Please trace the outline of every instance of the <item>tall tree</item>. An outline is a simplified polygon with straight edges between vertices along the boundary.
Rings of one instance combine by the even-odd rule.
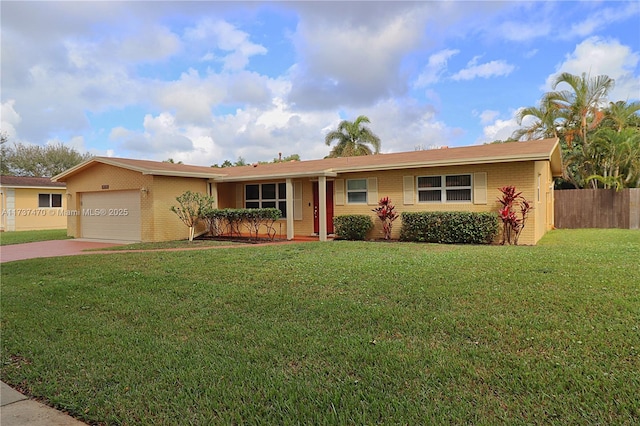
[[[380,150],[380,139],[367,127],[362,124],[370,122],[369,118],[361,114],[353,123],[347,120],[341,121],[337,129],[330,132],[326,135],[325,140],[326,145],[330,146],[334,141],[338,141],[331,151],[328,157],[341,157],[356,156],[378,154]]]
[[[8,143],[8,134],[4,131],[0,129],[0,175],[7,175],[11,174],[9,167],[6,161],[8,154],[9,150]]]
[[[585,153],[583,161],[591,166],[592,174],[585,178],[594,189],[599,183],[605,188],[614,188],[619,189],[627,187],[640,187],[640,132],[635,128],[627,127],[618,131],[612,128],[605,127],[598,130],[593,136],[593,142]]]
[[[522,126],[524,119],[531,116],[534,120],[527,126],[519,129],[511,136],[517,140],[523,139],[530,140],[558,137],[558,121],[561,117],[560,111],[552,101],[547,97],[543,97],[539,107],[529,107],[521,109],[516,116],[518,124]]]
[[[513,137],[531,139],[546,137],[558,137],[561,143],[563,158],[563,179],[575,187],[580,188],[587,184],[596,187],[598,181],[586,179],[591,175],[598,174],[599,167],[597,160],[603,158],[597,153],[602,151],[602,138],[596,146],[591,146],[593,136],[598,128],[606,121],[611,128],[622,129],[620,122],[635,116],[635,111],[632,106],[625,108],[617,104],[610,106],[611,113],[606,113],[604,106],[608,92],[614,85],[614,80],[605,75],[591,77],[584,73],[577,75],[562,73],[555,80],[552,87],[554,91],[548,92],[542,97],[539,107],[531,107],[523,109],[518,116],[519,123],[522,125],[524,118],[530,116],[535,119],[531,124],[516,131]],[[563,90],[555,90],[566,86]]]
[[[615,102],[610,102],[608,108],[603,112],[605,113],[604,117],[603,124],[609,125],[619,132],[626,127],[640,127],[640,118],[637,113],[640,109],[640,102],[633,102],[629,103],[625,101],[619,101]]]
[[[3,143],[2,156],[2,171],[6,174],[23,176],[50,177],[54,176],[90,158],[92,154],[86,153],[82,154],[73,148],[62,144],[49,145],[45,146],[35,145],[28,145],[20,143],[15,143],[13,147],[5,147]]]
[[[591,78],[585,73],[579,76],[564,72],[557,77],[552,86],[554,90],[563,83],[569,86],[571,90],[564,90],[547,93],[545,102],[550,102],[563,113],[565,138],[570,147],[578,137],[578,144],[588,145],[588,131],[595,128],[603,118],[602,109],[602,104],[608,93],[614,87],[614,80],[604,74]]]

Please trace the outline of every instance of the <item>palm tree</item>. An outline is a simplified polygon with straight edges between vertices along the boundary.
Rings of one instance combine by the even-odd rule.
[[[522,126],[523,120],[527,117],[533,117],[534,121],[528,126],[516,130],[512,136],[513,139],[518,140],[524,139],[529,140],[558,137],[558,125],[556,121],[561,118],[560,112],[556,106],[549,98],[545,96],[540,103],[540,107],[529,107],[521,109],[516,116],[518,125]]]
[[[601,104],[614,84],[614,80],[604,74],[593,78],[588,77],[586,73],[578,76],[565,72],[559,75],[552,86],[554,90],[562,83],[568,84],[572,90],[566,90],[551,92],[546,95],[548,101],[554,104],[559,110],[563,111],[565,137],[570,148],[577,135],[581,140],[582,145],[588,145],[587,136],[588,130],[595,128],[604,116],[601,110]]]
[[[621,132],[624,127],[636,127],[639,121],[637,112],[640,111],[640,102],[634,102],[628,103],[625,101],[618,101],[616,102],[610,102],[608,107],[605,111],[605,120],[611,123],[613,128],[618,132]]]
[[[330,146],[335,139],[337,143],[333,148],[328,157],[341,157],[356,156],[378,154],[380,150],[380,139],[368,128],[361,124],[370,122],[369,118],[361,114],[353,123],[347,120],[341,121],[337,129],[330,132],[326,135],[325,140],[326,145]]]
[[[593,188],[597,187],[596,181],[603,183],[605,188],[616,186],[617,189],[640,186],[640,132],[633,128],[625,128],[619,132],[611,128],[602,128],[595,133],[594,140],[586,154],[587,160],[594,166],[591,175],[586,178]]]

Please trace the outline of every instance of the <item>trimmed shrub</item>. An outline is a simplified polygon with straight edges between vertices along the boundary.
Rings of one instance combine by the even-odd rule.
[[[343,215],[334,217],[333,221],[335,234],[338,239],[355,240],[365,240],[367,234],[374,226],[372,218],[366,215]]]
[[[499,227],[497,214],[493,213],[449,212],[403,212],[400,239],[404,241],[459,244],[490,244],[496,237]]]
[[[281,211],[276,208],[236,209],[228,209],[209,209],[204,214],[204,218],[208,223],[212,235],[220,235],[226,233],[232,235],[241,235],[241,227],[244,226],[249,232],[250,238],[257,238],[260,229],[263,225],[270,239],[274,239],[276,232],[273,226],[274,222],[281,218]]]

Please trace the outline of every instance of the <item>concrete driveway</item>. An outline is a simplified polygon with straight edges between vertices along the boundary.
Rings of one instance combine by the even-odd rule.
[[[111,247],[123,244],[119,242],[115,242],[111,243],[69,239],[70,240],[56,240],[0,246],[0,263],[35,258],[63,256],[85,254],[82,250],[91,249],[97,249]]]

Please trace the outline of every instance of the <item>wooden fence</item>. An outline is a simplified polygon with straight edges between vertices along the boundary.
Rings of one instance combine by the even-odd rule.
[[[558,190],[554,191],[555,205],[555,228],[607,228],[640,229],[640,188],[628,188],[617,192],[612,189],[596,189]]]

